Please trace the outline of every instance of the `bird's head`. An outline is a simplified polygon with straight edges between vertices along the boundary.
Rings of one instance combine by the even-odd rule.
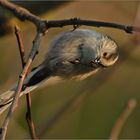
[[[103,67],[107,67],[113,65],[117,60],[119,55],[118,51],[118,47],[116,43],[111,38],[107,36],[104,36],[100,41],[100,46],[98,50],[98,54],[95,60],[93,60],[93,65],[97,64]]]

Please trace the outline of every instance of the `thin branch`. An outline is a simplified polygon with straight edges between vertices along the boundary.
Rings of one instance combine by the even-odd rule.
[[[30,133],[32,139],[38,139],[35,129],[34,123],[32,118],[31,109],[31,97],[29,92],[26,96],[27,103],[27,107],[26,118]]]
[[[33,42],[33,46],[28,59],[26,64],[19,78],[18,87],[15,94],[12,104],[10,108],[6,117],[2,126],[1,139],[4,140],[5,140],[5,138],[7,130],[8,125],[13,113],[18,105],[19,97],[20,92],[21,92],[24,80],[28,72],[32,62],[36,54],[37,54],[38,48],[40,44],[42,34],[41,33],[37,33]]]
[[[58,20],[46,21],[46,25],[48,28],[57,27],[61,27],[69,25],[75,25],[79,26],[84,25],[88,26],[101,27],[105,27],[114,28],[118,29],[123,30],[127,33],[140,32],[140,27],[131,26],[125,25],[114,23],[109,22],[105,22],[90,20],[82,20],[78,18],[71,18],[73,19]]]
[[[22,66],[23,67],[24,67],[26,63],[25,58],[25,53],[23,44],[22,39],[20,34],[20,30],[18,26],[16,24],[15,29],[15,33],[18,43],[18,44],[20,55]]]
[[[128,117],[129,117],[135,108],[136,106],[136,100],[134,99],[130,99],[127,104],[125,108],[115,123],[112,129],[110,137],[110,140],[117,140],[119,136],[121,130]]]
[[[12,12],[21,20],[27,20],[35,24],[37,28],[39,31],[44,33],[47,29],[57,27],[62,27],[70,25],[77,26],[82,26],[82,25],[98,27],[105,27],[114,28],[118,29],[123,30],[127,33],[140,32],[140,27],[131,26],[127,25],[117,24],[118,23],[105,22],[90,20],[82,20],[78,18],[67,19],[63,20],[51,20],[49,21],[40,19],[40,18],[30,12],[26,9],[24,8],[11,3],[6,0],[0,0],[0,5],[8,9]]]
[[[23,20],[23,19],[25,20],[26,19],[32,22],[36,25],[38,33],[37,31],[37,33],[33,42],[33,45],[28,58],[26,65],[25,65],[23,70],[19,78],[18,87],[15,94],[12,104],[4,121],[2,126],[1,133],[1,139],[4,140],[6,135],[8,125],[13,113],[18,105],[19,95],[22,89],[23,83],[26,76],[28,72],[32,62],[38,51],[38,49],[39,47],[42,34],[41,32],[44,32],[41,27],[44,27],[40,25],[44,25],[39,23],[41,20],[39,18],[32,14],[28,11],[25,9],[15,5],[5,0],[0,0],[0,4],[4,7],[10,10],[19,18]],[[21,18],[24,17],[26,18]]]
[[[35,130],[34,123],[32,118],[31,107],[31,97],[30,93],[27,93],[26,96],[27,107],[26,118],[30,133],[32,139],[37,139],[37,136]],[[20,33],[20,30],[18,26],[15,26],[15,33],[17,38],[18,44],[20,55],[22,65],[23,69],[25,64],[26,64],[25,58],[25,54],[24,51],[25,53],[22,40]]]

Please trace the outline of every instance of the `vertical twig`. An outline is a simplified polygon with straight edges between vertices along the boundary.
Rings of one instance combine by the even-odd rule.
[[[127,104],[125,108],[119,117],[116,121],[113,127],[111,132],[110,137],[109,139],[112,140],[117,140],[121,131],[122,128],[127,119],[130,115],[136,106],[136,100],[134,99],[130,99]]]
[[[18,83],[18,86],[15,92],[15,95],[13,99],[12,105],[10,107],[6,117],[5,118],[4,122],[3,122],[0,135],[1,140],[5,140],[6,135],[8,126],[9,123],[16,108],[18,106],[19,96],[23,86],[24,81],[26,77],[30,67],[36,55],[40,45],[41,38],[43,34],[41,32],[37,32],[37,33],[33,41],[33,45],[29,55],[29,57],[27,61],[21,74],[20,75]]]
[[[37,136],[35,130],[34,123],[32,118],[31,107],[31,97],[30,93],[27,93],[26,96],[27,107],[26,118],[30,133],[32,139],[37,139]],[[15,26],[15,34],[17,38],[18,44],[20,55],[22,65],[23,69],[26,63],[25,58],[25,53],[23,44],[22,39],[20,34],[20,30],[18,26]]]

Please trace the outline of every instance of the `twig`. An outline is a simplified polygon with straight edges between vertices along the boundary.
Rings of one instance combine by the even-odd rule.
[[[24,80],[28,72],[32,62],[38,50],[38,46],[39,47],[42,34],[43,33],[37,33],[33,42],[33,46],[28,59],[26,64],[19,78],[18,87],[15,94],[12,104],[10,108],[6,117],[2,126],[1,139],[4,140],[6,135],[8,125],[13,113],[15,110],[18,104],[18,100],[20,92],[21,92]]]
[[[90,20],[82,20],[78,18],[67,19],[61,20],[43,20],[38,17],[30,12],[26,9],[24,8],[11,3],[6,0],[0,0],[0,5],[8,9],[12,12],[21,20],[27,20],[31,22],[36,25],[37,29],[41,32],[45,32],[46,30],[47,29],[57,27],[61,27],[70,25],[77,26],[86,25],[86,26],[103,27],[115,28],[118,29],[123,30],[128,33],[139,32],[140,32],[140,27],[131,26],[127,25],[117,24],[118,23],[105,22]]]
[[[30,94],[29,92],[26,96],[27,103],[27,107],[26,118],[27,122],[30,132],[31,138],[34,139],[38,139],[37,135],[36,134],[34,123],[32,118],[31,109],[31,99]]]
[[[117,120],[114,125],[111,132],[110,139],[111,140],[117,140],[121,130],[128,117],[129,117],[136,106],[136,100],[134,99],[130,99],[127,104],[127,105]]]
[[[26,63],[25,58],[25,53],[23,44],[22,39],[20,34],[20,30],[18,26],[16,24],[15,29],[15,33],[18,43],[18,44],[20,55],[22,65],[23,69]]]
[[[26,118],[27,122],[30,132],[31,138],[33,139],[37,139],[37,136],[35,130],[34,123],[32,118],[31,107],[31,97],[30,93],[27,93],[26,96],[27,107]],[[25,56],[24,53],[25,55],[24,51],[25,53],[24,49],[23,44],[20,33],[20,30],[18,26],[15,26],[15,33],[17,38],[18,44],[20,55],[22,65],[23,69],[25,64],[26,64],[25,60]]]
[[[27,10],[18,6],[15,5],[5,0],[0,0],[0,4],[4,7],[5,7],[10,10],[19,18],[23,20],[27,19],[28,20],[35,24],[37,29],[37,33],[33,42],[33,45],[28,58],[26,65],[25,65],[23,70],[19,78],[18,87],[15,93],[15,95],[12,104],[4,121],[2,127],[1,132],[1,136],[0,136],[2,140],[4,140],[6,135],[8,125],[13,113],[18,105],[18,101],[20,92],[21,92],[24,80],[28,72],[32,62],[38,51],[38,50],[40,43],[41,37],[45,31],[47,29],[43,27],[46,25],[41,22],[40,24],[41,19],[31,13]]]
[[[78,18],[71,18],[73,19],[58,20],[46,21],[46,25],[48,28],[57,27],[61,27],[71,25],[75,25],[79,26],[84,25],[88,26],[101,27],[105,27],[114,28],[118,29],[123,30],[127,33],[140,32],[140,28],[138,27],[126,25],[118,24],[117,23],[105,22],[90,20],[82,20]]]

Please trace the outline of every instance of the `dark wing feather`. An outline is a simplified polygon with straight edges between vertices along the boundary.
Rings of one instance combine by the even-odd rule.
[[[36,84],[37,84],[42,81],[46,78],[51,75],[51,72],[49,68],[43,67],[35,73],[31,78],[27,84],[24,86],[32,86]]]

